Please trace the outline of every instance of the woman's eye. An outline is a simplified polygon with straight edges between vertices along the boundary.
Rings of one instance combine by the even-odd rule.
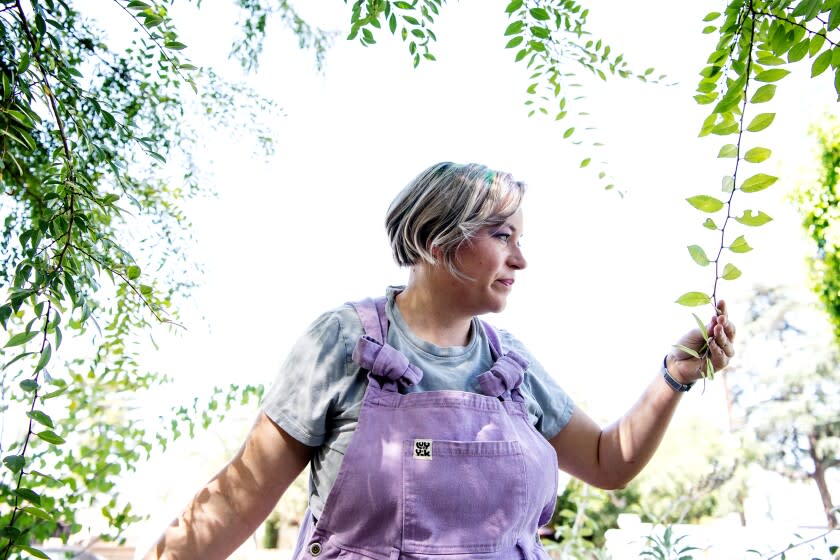
[[[507,243],[510,239],[512,235],[505,233],[498,233],[497,235],[496,233],[496,238],[503,242],[503,243]]]

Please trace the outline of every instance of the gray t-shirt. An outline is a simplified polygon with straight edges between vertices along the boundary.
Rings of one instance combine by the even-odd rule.
[[[296,440],[316,448],[312,461],[310,475],[310,508],[316,519],[320,516],[358,422],[359,411],[367,384],[366,374],[351,359],[354,347],[364,331],[356,311],[349,304],[323,314],[313,322],[292,349],[263,402],[263,412]],[[388,343],[401,352],[424,373],[422,380],[407,391],[456,390],[479,393],[476,377],[493,366],[493,360],[488,340],[478,320],[473,318],[469,343],[463,347],[440,347],[418,338],[411,332],[394,301],[402,287],[390,287],[387,291]],[[505,331],[497,329],[504,351],[514,350],[531,362],[520,390],[526,402],[530,418],[536,429],[549,440],[567,424],[572,412],[572,401],[517,339]]]

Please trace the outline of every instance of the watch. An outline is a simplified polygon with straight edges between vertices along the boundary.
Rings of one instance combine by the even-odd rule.
[[[679,392],[686,392],[690,390],[694,384],[694,383],[685,384],[681,383],[672,377],[669,372],[667,368],[667,353],[664,359],[663,357],[662,374],[664,379],[667,383],[674,391]]]

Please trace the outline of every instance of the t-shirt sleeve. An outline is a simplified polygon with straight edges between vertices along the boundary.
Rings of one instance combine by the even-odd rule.
[[[338,310],[325,313],[315,320],[293,346],[262,403],[262,409],[269,418],[295,439],[308,446],[320,446],[324,441],[330,425],[330,415],[333,403],[339,399],[350,379],[347,369],[353,349],[348,344],[345,331],[346,311]]]
[[[503,346],[506,350],[513,350],[528,360],[530,364],[523,385],[523,392],[528,393],[529,413],[536,417],[535,428],[547,439],[551,439],[565,427],[572,415],[574,404],[571,398],[547,372],[520,341],[507,332],[500,330]]]

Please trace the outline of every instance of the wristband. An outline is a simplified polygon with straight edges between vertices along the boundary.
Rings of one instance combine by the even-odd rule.
[[[694,383],[685,384],[681,383],[672,377],[668,371],[667,366],[667,353],[663,360],[662,371],[663,378],[672,389],[677,392],[686,392],[690,390],[694,384]]]

